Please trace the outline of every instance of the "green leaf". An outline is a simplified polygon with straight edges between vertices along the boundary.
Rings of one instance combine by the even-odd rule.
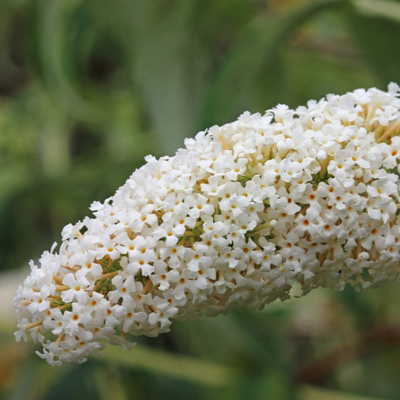
[[[328,93],[342,94],[360,87],[370,87],[376,85],[376,81],[368,66],[362,63],[357,56],[356,50],[346,48],[338,50],[331,50],[328,45],[326,49],[298,48],[288,47],[282,54],[285,78],[284,87],[285,98],[284,102],[294,108],[301,104],[306,104],[308,100],[324,97]]]
[[[74,48],[74,38],[76,33],[76,24],[75,13],[80,4],[79,0],[68,1],[40,0],[32,3],[31,18],[32,54],[35,59],[37,68],[48,90],[61,107],[76,118],[86,121],[92,121],[101,118],[101,114],[95,106],[82,96],[73,84],[73,76],[77,74],[75,60],[71,52]]]
[[[377,2],[369,1],[362,2],[356,1],[353,6],[348,6],[348,22],[349,28],[365,59],[381,83],[383,88],[392,81],[400,82],[400,54],[398,50],[398,45],[400,34],[400,4],[395,2],[383,1],[379,1],[379,9]]]
[[[210,125],[222,120],[228,120],[232,117],[232,113],[242,112],[245,107],[252,102],[245,97],[252,93],[249,88],[259,85],[260,77],[263,76],[264,91],[271,93],[272,97],[276,99],[277,80],[281,79],[280,72],[281,66],[277,57],[280,48],[284,43],[289,34],[317,13],[332,7],[340,5],[344,1],[336,0],[326,1],[308,2],[274,19],[269,19],[263,14],[258,15],[241,34],[231,49],[208,93],[207,100],[203,115],[204,125]]]
[[[223,387],[228,385],[235,381],[241,372],[237,369],[210,361],[159,351],[141,346],[135,347],[130,353],[120,348],[112,348],[108,345],[102,352],[105,356],[104,358],[105,362],[113,362],[125,366],[142,369],[155,373],[161,374],[213,387]],[[98,362],[102,362],[101,358]]]
[[[304,385],[304,386],[300,388],[299,393],[299,400],[383,400],[382,398],[363,396],[335,390],[331,390],[317,387],[309,386]]]
[[[171,9],[156,26],[148,26],[146,33],[138,47],[137,58],[133,71],[135,79],[143,94],[148,108],[149,116],[160,141],[164,143],[164,150],[171,156],[178,148],[183,146],[183,139],[195,133],[199,103],[204,86],[205,58],[198,39],[190,28],[195,16],[195,8],[196,2],[192,0],[185,0]]]
[[[353,0],[353,3],[360,13],[367,16],[378,17],[382,17],[394,20],[395,21],[400,22],[400,4],[398,1],[378,0]]]

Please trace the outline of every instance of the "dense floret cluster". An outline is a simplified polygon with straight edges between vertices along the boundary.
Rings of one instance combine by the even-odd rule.
[[[300,285],[304,294],[318,285],[342,290],[346,284],[366,289],[394,279],[400,271],[399,176],[400,138],[399,87],[392,83],[386,93],[377,89],[357,90],[342,96],[330,95],[319,101],[312,101],[294,111],[281,104],[262,115],[245,112],[233,123],[214,127],[185,142],[187,148],[178,150],[175,156],[158,159],[148,155],[145,166],[134,172],[113,197],[91,206],[94,216],[64,228],[59,252],[44,252],[37,266],[31,261],[31,274],[19,288],[14,301],[19,320],[16,339],[27,338],[27,331],[43,345],[44,351],[38,354],[54,366],[66,361],[84,362],[89,354],[98,355],[105,342],[130,347],[125,334],[155,336],[169,330],[172,319],[194,319],[206,315],[217,315],[243,305],[260,308],[276,299],[288,300],[292,286]]]

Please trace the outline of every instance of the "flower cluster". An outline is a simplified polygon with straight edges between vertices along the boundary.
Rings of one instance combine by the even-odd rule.
[[[54,366],[66,361],[84,362],[89,354],[98,355],[104,341],[129,348],[126,334],[154,336],[169,330],[172,319],[194,319],[228,312],[231,308],[246,305],[259,309],[276,299],[288,300],[292,286],[300,284],[304,294],[318,285],[342,290],[346,284],[366,289],[394,279],[400,271],[399,177],[400,139],[400,113],[399,86],[391,83],[386,93],[377,89],[357,90],[342,96],[332,95],[293,110],[281,104],[263,115],[244,112],[236,122],[210,128],[185,142],[186,148],[178,150],[175,156],[158,159],[148,155],[145,166],[134,172],[113,197],[91,206],[94,216],[64,228],[59,252],[52,251],[43,253],[38,266],[31,262],[31,274],[19,288],[14,301],[19,320],[17,340],[27,337],[27,331],[43,345],[44,351],[38,354]]]

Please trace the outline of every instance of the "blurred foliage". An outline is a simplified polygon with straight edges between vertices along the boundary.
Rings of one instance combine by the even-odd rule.
[[[62,227],[85,216],[91,201],[107,199],[143,161],[145,154],[172,155],[185,139],[210,126],[234,120],[243,111],[261,112],[281,102],[294,107],[330,93],[342,93],[361,87],[375,86],[384,89],[390,81],[400,82],[400,1],[391,0],[151,0],[0,0],[0,238],[1,272],[17,269],[59,240]],[[0,313],[0,397],[16,400],[85,399],[242,399],[357,400],[398,399],[400,391],[399,288],[395,283],[384,290],[367,293],[315,291],[304,299],[269,306],[262,312],[239,310],[226,317],[190,323],[174,323],[172,332],[155,339],[139,338],[139,345],[128,354],[120,349],[107,349],[106,359],[92,360],[81,366],[69,365],[53,369],[35,356],[33,344],[14,344],[11,337],[14,322]],[[0,295],[12,285],[2,274]]]

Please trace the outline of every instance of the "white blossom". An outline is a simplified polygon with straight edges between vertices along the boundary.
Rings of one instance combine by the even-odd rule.
[[[399,85],[392,83],[386,92],[373,88],[368,90],[360,89],[342,96],[330,95],[319,101],[311,101],[295,110],[281,104],[262,115],[245,112],[233,123],[213,127],[185,141],[186,148],[178,150],[174,157],[155,158],[147,155],[145,165],[133,173],[123,186],[104,203],[94,202],[91,207],[93,215],[74,225],[70,224],[62,230],[62,242],[58,252],[44,252],[37,265],[31,262],[31,273],[19,288],[13,302],[18,314],[17,340],[27,340],[27,332],[44,347],[40,356],[52,365],[59,365],[63,362],[84,362],[89,355],[99,356],[104,341],[130,349],[129,335],[145,335],[152,337],[169,330],[173,319],[197,319],[204,315],[217,315],[244,304],[258,309],[277,299],[288,300],[292,286],[300,285],[304,295],[317,285],[342,290],[347,284],[358,288],[369,289],[396,278],[400,271],[399,177],[400,173],[400,114]],[[47,330],[54,339],[44,339]]]

